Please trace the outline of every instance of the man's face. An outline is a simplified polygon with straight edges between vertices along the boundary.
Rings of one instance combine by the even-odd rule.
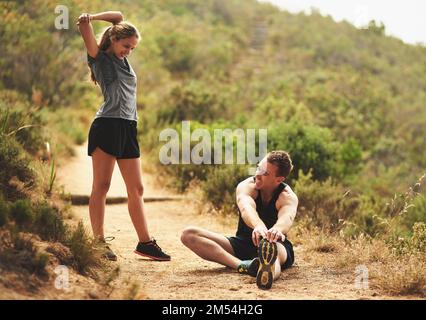
[[[278,169],[275,165],[268,162],[266,156],[258,164],[255,176],[255,187],[257,190],[268,189],[275,189],[282,180],[283,182],[283,177],[277,177],[276,174]]]

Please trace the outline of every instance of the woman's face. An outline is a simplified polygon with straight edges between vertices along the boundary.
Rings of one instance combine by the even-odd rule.
[[[131,52],[135,49],[137,45],[139,40],[135,35],[131,37],[118,40],[113,39],[112,42],[112,51],[115,55],[117,58],[122,59],[125,57],[129,56]]]

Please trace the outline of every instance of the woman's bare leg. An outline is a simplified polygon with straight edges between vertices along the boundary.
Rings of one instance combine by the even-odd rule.
[[[93,177],[92,190],[89,202],[89,211],[94,238],[102,240],[104,239],[104,227],[103,229],[104,222],[105,206],[106,196],[109,189],[116,159],[115,157],[106,153],[99,148],[97,148],[92,154]]]
[[[148,230],[147,223],[144,210],[143,193],[144,188],[143,187],[141,173],[141,165],[140,158],[134,158],[132,159],[118,159],[117,161],[127,189],[128,199],[128,208],[131,219],[137,233],[140,242],[146,242],[150,241],[150,236]]]

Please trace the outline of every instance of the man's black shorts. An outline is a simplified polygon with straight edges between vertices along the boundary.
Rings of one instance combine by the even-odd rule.
[[[90,157],[97,147],[98,147],[107,153],[119,159],[123,159],[140,158],[140,151],[137,139],[137,121],[118,118],[109,118],[101,117],[95,119],[92,124],[89,133],[88,150],[88,154]]]
[[[254,258],[258,256],[257,247],[253,245],[252,239],[245,239],[241,237],[233,236],[231,237],[227,237],[234,251],[236,257],[242,260],[249,260]],[[287,239],[284,241],[277,241],[282,244],[286,250],[287,254],[287,259],[285,263],[281,266],[283,270],[289,268],[294,264],[294,255],[293,246],[291,242]]]

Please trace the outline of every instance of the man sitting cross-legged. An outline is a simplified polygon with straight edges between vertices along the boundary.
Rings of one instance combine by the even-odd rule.
[[[262,289],[267,289],[271,288],[273,281],[278,278],[282,269],[289,268],[294,262],[293,246],[286,236],[290,229],[296,216],[298,201],[297,196],[284,181],[291,171],[293,167],[289,153],[282,151],[272,151],[261,160],[257,168],[255,176],[247,178],[238,184],[236,191],[236,198],[239,211],[239,220],[236,235],[229,237],[197,227],[188,227],[182,232],[181,239],[182,243],[203,259],[219,263],[238,270],[238,272],[255,276],[258,287]]]

